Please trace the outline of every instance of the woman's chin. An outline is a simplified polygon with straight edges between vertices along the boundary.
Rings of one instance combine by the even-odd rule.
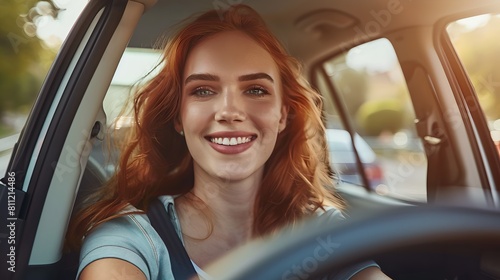
[[[234,166],[234,165],[230,168],[226,168],[223,170],[219,170],[215,171],[215,177],[219,179],[217,180],[224,183],[237,183],[252,180],[252,179],[261,181],[260,180],[262,177],[262,172],[259,173],[260,169],[256,170],[248,168],[248,165],[244,166]]]

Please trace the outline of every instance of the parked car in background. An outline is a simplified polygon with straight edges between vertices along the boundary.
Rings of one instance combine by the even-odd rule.
[[[340,129],[327,129],[326,134],[330,156],[330,163],[339,180],[343,182],[359,185],[364,185],[363,177],[359,172],[364,172],[369,183],[370,188],[381,194],[387,194],[387,187],[384,182],[383,169],[373,149],[367,144],[365,140],[356,133],[354,137],[354,142],[348,131]],[[363,168],[359,168],[358,157],[355,155],[359,155],[359,160]]]

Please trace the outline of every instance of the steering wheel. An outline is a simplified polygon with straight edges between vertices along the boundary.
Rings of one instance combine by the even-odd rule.
[[[244,246],[225,256],[207,269],[207,273],[217,279],[311,279],[328,274],[336,269],[365,260],[377,255],[416,246],[453,243],[475,245],[487,243],[488,246],[500,245],[500,212],[494,210],[443,206],[428,206],[414,207],[407,206],[395,208],[372,216],[348,220],[339,224],[322,223],[321,219],[308,221],[299,229],[286,231],[276,236],[255,241]]]

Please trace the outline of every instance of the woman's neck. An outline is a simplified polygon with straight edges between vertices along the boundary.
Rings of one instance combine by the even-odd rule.
[[[255,174],[259,176],[252,176],[244,180],[239,181],[221,180],[215,180],[206,176],[195,176],[195,182],[192,193],[206,204],[211,215],[214,228],[214,232],[219,232],[233,235],[232,237],[241,241],[247,240],[251,237],[255,199],[261,180],[261,174]]]
[[[238,182],[222,181],[203,176],[195,176],[195,184],[190,193],[176,198],[176,207],[181,223],[186,249],[190,257],[198,266],[202,267],[223,255],[232,249],[250,240],[252,236],[253,216],[254,204],[260,181],[251,178],[261,178],[260,175]]]

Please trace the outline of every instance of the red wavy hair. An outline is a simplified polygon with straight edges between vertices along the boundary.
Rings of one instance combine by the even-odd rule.
[[[137,92],[133,101],[135,124],[131,137],[122,153],[117,172],[101,190],[96,201],[79,212],[70,224],[67,236],[69,245],[80,246],[82,239],[92,227],[124,214],[119,214],[128,204],[132,205],[139,209],[147,209],[148,203],[154,198],[161,195],[175,195],[188,193],[193,185],[193,164],[184,139],[174,128],[174,124],[180,113],[182,78],[183,68],[189,52],[202,39],[224,31],[241,31],[251,37],[271,54],[280,71],[283,88],[283,101],[289,110],[286,129],[278,135],[276,147],[266,164],[263,179],[255,201],[253,231],[256,237],[273,231],[287,224],[293,223],[325,205],[332,205],[338,208],[343,208],[343,201],[332,192],[332,188],[327,188],[333,184],[326,145],[325,130],[321,116],[322,100],[320,95],[312,89],[301,73],[301,67],[297,60],[290,56],[269,30],[260,16],[251,8],[245,5],[237,5],[231,7],[222,13],[215,11],[206,12],[185,26],[169,41],[164,49],[164,63],[159,74]]]

